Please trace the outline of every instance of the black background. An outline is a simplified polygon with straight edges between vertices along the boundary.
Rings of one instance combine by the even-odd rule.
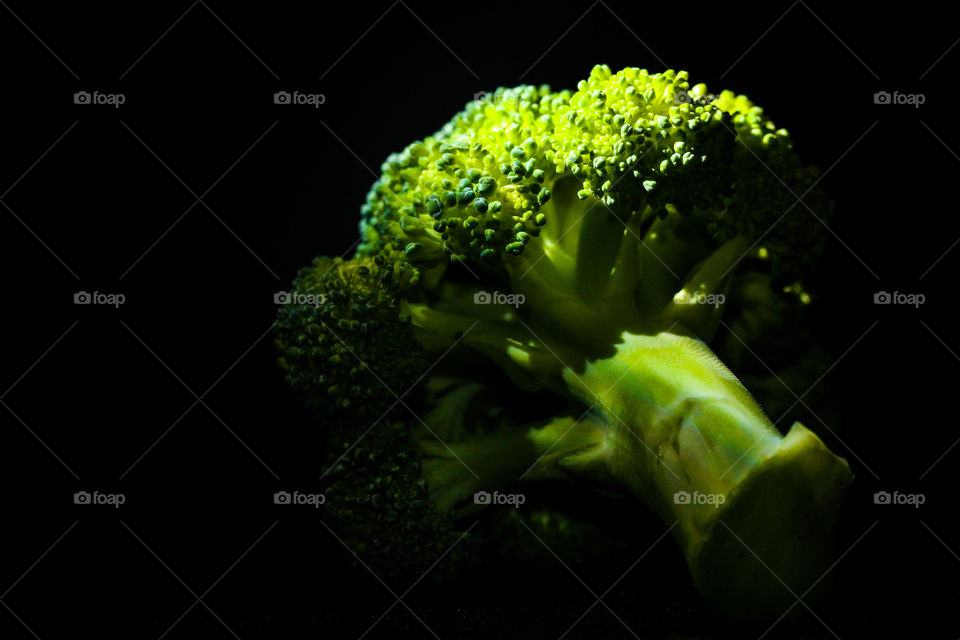
[[[802,157],[828,171],[822,183],[839,205],[815,322],[837,361],[820,383],[839,399],[843,416],[829,430],[807,423],[852,464],[858,478],[845,503],[834,597],[795,623],[780,622],[767,637],[958,637],[958,526],[953,518],[958,458],[955,404],[960,345],[951,316],[960,250],[948,252],[960,234],[955,193],[960,133],[955,125],[956,24],[933,5],[839,7],[834,3],[695,4],[603,3],[574,5],[468,3],[437,8],[418,3],[234,4],[211,2],[56,6],[15,1],[0,10],[0,42],[4,42],[0,252],[5,315],[0,446],[4,506],[0,637],[48,639],[89,634],[138,638],[360,637],[407,590],[347,565],[344,549],[310,511],[272,505],[275,490],[320,488],[317,437],[274,365],[273,298],[315,254],[346,254],[355,240],[359,206],[385,155],[435,130],[479,91],[526,82],[572,88],[595,64],[690,69],[693,80],[746,93],[793,134]],[[615,566],[570,574],[561,563],[536,572],[491,566],[452,588],[417,584],[366,637],[559,637],[663,531],[653,520],[649,536]],[[701,608],[673,543],[664,542],[635,566],[566,637],[759,637],[766,629],[731,628]],[[74,491],[122,492],[128,501],[120,509],[72,504]],[[124,293],[122,308],[73,305],[72,296],[79,290]],[[279,90],[323,93],[322,107],[275,105],[272,94]],[[921,508],[873,504],[876,490],[923,493]],[[921,308],[874,305],[878,290],[925,294]],[[123,93],[122,107],[73,104],[74,92]],[[921,107],[873,103],[880,90],[925,94]]]

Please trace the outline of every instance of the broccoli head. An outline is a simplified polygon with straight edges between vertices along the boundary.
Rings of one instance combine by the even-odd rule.
[[[783,436],[751,394],[710,348],[723,318],[745,345],[782,340],[790,319],[812,301],[803,281],[816,264],[832,207],[817,185],[817,172],[800,161],[787,130],[778,128],[746,97],[689,84],[687,72],[595,67],[574,92],[529,86],[502,89],[469,104],[439,131],[388,157],[360,212],[361,243],[351,259],[320,258],[295,282],[298,293],[315,295],[313,304],[285,305],[280,312],[278,341],[287,378],[310,402],[343,452],[332,471],[330,510],[365,548],[375,547],[391,571],[424,570],[460,537],[467,516],[479,510],[474,494],[536,482],[619,493],[643,501],[671,525],[698,588],[708,602],[734,618],[778,615],[819,578],[832,560],[832,532],[842,496],[852,477],[849,467],[798,421]],[[737,345],[726,339],[721,345],[737,356]]]

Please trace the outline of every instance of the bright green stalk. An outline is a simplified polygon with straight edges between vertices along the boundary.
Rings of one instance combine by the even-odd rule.
[[[589,363],[582,372],[566,371],[564,377],[572,394],[586,403],[597,402],[600,415],[608,427],[599,446],[560,462],[571,474],[613,476],[620,486],[655,508],[668,524],[676,522],[674,530],[700,592],[718,609],[757,618],[783,611],[796,600],[790,591],[802,595],[827,569],[832,553],[833,527],[844,491],[853,478],[847,462],[831,453],[815,435],[797,422],[785,437],[778,432],[743,386],[700,340],[665,331],[654,335],[624,335],[616,356]]]
[[[463,342],[482,351],[508,351],[513,369],[562,380],[561,385],[543,379],[545,386],[561,389],[589,409],[579,421],[564,416],[539,426],[505,430],[446,445],[428,439],[420,444],[427,457],[423,469],[435,502],[446,510],[470,501],[473,492],[568,474],[600,487],[612,487],[636,496],[656,510],[673,529],[697,586],[706,599],[727,614],[761,618],[781,613],[795,601],[791,593],[802,594],[825,572],[832,556],[833,525],[846,487],[853,479],[848,465],[799,422],[783,437],[746,389],[701,340],[687,335],[675,322],[669,331],[646,334],[623,333],[613,356],[564,367],[559,362],[566,350],[527,338],[509,323],[493,324],[484,320],[465,336]],[[452,322],[455,317],[421,309],[413,322]]]

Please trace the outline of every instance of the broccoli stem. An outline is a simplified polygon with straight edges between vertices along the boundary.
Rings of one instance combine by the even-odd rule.
[[[461,516],[483,506],[473,503],[475,492],[509,489],[521,482],[567,477],[559,464],[568,456],[593,448],[605,440],[606,428],[592,417],[586,416],[582,419],[567,417],[556,418],[540,424],[506,428],[458,442],[442,442],[435,438],[425,437],[418,442],[421,458],[421,473],[427,484],[431,501],[442,510],[454,510],[455,516]]]
[[[801,424],[797,422],[783,437],[742,384],[702,341],[673,320],[668,331],[622,334],[610,357],[560,361],[569,352],[554,342],[550,348],[528,338],[525,344],[510,322],[495,325],[483,320],[463,341],[477,350],[509,340],[512,364],[552,389],[558,387],[590,409],[578,420],[564,416],[542,425],[506,428],[460,442],[421,441],[423,475],[436,505],[460,515],[479,507],[471,504],[474,492],[508,488],[523,480],[571,476],[603,489],[614,488],[641,498],[674,527],[697,587],[708,601],[728,615],[760,618],[781,613],[795,602],[792,593],[801,594],[820,579],[832,558],[833,528],[845,488],[853,479],[848,465]],[[428,324],[428,310],[420,308],[413,322]],[[453,315],[429,315],[429,320],[450,323]]]
[[[509,430],[445,446],[435,442],[427,445],[423,470],[434,500],[440,507],[463,513],[477,490],[503,489],[524,480],[568,474],[607,489],[612,486],[642,499],[671,523],[699,590],[707,600],[730,615],[758,616],[777,615],[794,603],[793,597],[818,582],[832,557],[833,528],[844,492],[853,477],[846,462],[830,452],[818,438],[797,422],[784,438],[735,376],[680,319],[693,320],[697,334],[715,325],[716,312],[688,314],[681,304],[666,309],[650,330],[619,333],[615,343],[584,356],[559,333],[531,318],[537,329],[517,324],[512,313],[485,309],[479,321],[452,309],[434,310],[425,305],[407,304],[414,326],[426,336],[461,337],[463,346],[493,357],[514,380],[526,388],[549,388],[591,407],[580,424],[562,420],[534,429]],[[693,269],[685,291],[722,291],[727,273],[743,253],[743,239],[734,238]],[[573,439],[561,441],[571,426]],[[584,327],[588,340],[591,326]]]
[[[705,341],[711,341],[720,323],[724,307],[725,298],[738,263],[743,258],[750,247],[749,239],[744,236],[736,236],[716,250],[698,265],[661,315],[665,319],[677,322],[681,325],[695,330],[698,336]]]
[[[597,403],[601,421],[608,425],[605,444],[560,462],[569,473],[593,475],[601,466],[625,489],[654,507],[668,523],[678,522],[674,530],[699,589],[714,606],[749,617],[781,613],[795,600],[779,580],[801,595],[824,574],[831,558],[832,530],[843,493],[852,478],[847,462],[831,453],[814,434],[797,422],[784,438],[737,379],[701,341],[676,330],[646,335],[624,334],[615,357],[590,362],[582,371],[567,370],[564,376],[571,393],[585,403]],[[745,611],[742,602],[753,603]]]

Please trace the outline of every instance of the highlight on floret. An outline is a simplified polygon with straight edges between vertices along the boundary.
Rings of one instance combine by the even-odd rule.
[[[378,557],[393,575],[423,571],[457,540],[458,557],[476,555],[480,530],[461,536],[478,510],[474,494],[545,483],[573,492],[585,486],[630,497],[623,508],[647,504],[671,526],[700,592],[709,603],[734,618],[777,615],[817,581],[832,560],[833,528],[845,488],[853,478],[848,465],[798,421],[783,435],[735,375],[707,345],[721,342],[726,352],[789,338],[780,332],[812,299],[805,284],[821,250],[832,207],[817,186],[817,171],[801,163],[787,131],[777,127],[746,97],[690,84],[687,73],[626,68],[616,73],[601,64],[571,92],[531,86],[502,89],[471,103],[435,133],[388,157],[361,210],[361,242],[352,258],[321,258],[300,273],[294,287],[319,303],[282,306],[278,321],[281,364],[291,384],[314,406],[335,447],[328,510],[355,542]],[[717,338],[722,323],[737,334],[737,342]]]

